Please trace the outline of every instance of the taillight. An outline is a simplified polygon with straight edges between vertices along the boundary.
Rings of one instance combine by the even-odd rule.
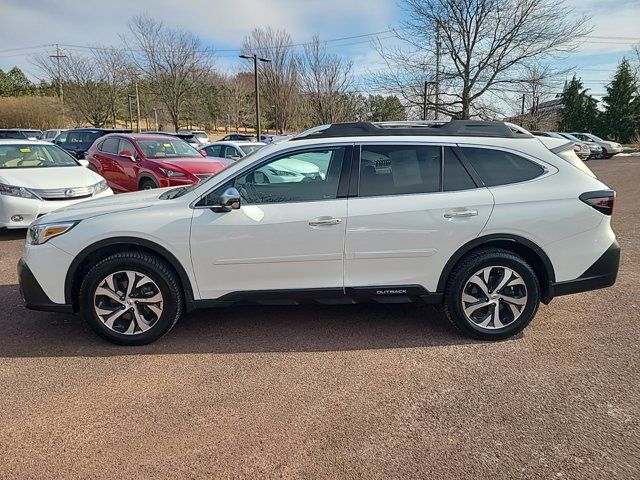
[[[615,209],[616,192],[612,190],[604,190],[598,191],[586,192],[580,195],[579,199],[600,212],[606,215],[612,215]]]

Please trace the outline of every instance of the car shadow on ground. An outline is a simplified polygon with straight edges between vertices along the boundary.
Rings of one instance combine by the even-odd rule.
[[[24,240],[26,237],[27,229],[18,229],[12,230],[4,229],[0,231],[0,242],[7,241]]]
[[[124,347],[111,344],[96,336],[79,316],[31,311],[24,309],[17,285],[1,285],[0,298],[5,306],[0,313],[0,357],[115,356],[121,355],[207,353],[311,352],[422,347],[477,343],[458,334],[439,310],[430,305],[408,304],[393,305],[365,304],[338,306],[308,305],[292,306],[241,306],[199,310],[185,315],[169,334],[153,344],[137,347]]]

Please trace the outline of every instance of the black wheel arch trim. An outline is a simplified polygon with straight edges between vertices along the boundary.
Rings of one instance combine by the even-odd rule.
[[[548,303],[551,299],[548,294],[553,294],[550,287],[555,281],[555,272],[552,264],[546,253],[535,243],[521,236],[510,234],[491,234],[479,237],[468,242],[458,249],[449,259],[445,265],[440,275],[437,288],[437,292],[444,292],[447,281],[456,264],[467,254],[473,250],[480,247],[486,246],[490,247],[492,243],[501,242],[512,242],[523,246],[534,252],[542,262],[548,280],[547,285],[541,285],[541,298],[544,303]]]
[[[140,174],[137,181],[138,187],[139,187],[141,183],[145,180],[149,180],[153,181],[158,187],[160,185],[159,181],[156,179],[154,175],[145,172]]]
[[[70,305],[76,306],[77,302],[74,302],[73,295],[74,278],[79,268],[90,255],[101,249],[118,245],[138,245],[156,254],[166,260],[177,273],[181,282],[184,293],[187,312],[193,310],[194,306],[194,301],[193,286],[185,269],[175,256],[162,246],[152,241],[135,237],[123,237],[125,236],[105,239],[94,243],[85,248],[75,257],[70,266],[65,277],[65,302]]]

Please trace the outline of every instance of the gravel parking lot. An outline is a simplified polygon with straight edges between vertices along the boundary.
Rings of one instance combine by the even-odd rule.
[[[0,234],[0,478],[213,478],[228,477],[339,478],[638,478],[640,474],[640,399],[639,338],[640,306],[640,157],[622,157],[588,163],[603,181],[619,192],[614,225],[623,254],[618,283],[613,288],[560,298],[541,308],[534,322],[517,338],[497,344],[461,339],[433,307],[412,305],[362,305],[346,307],[246,307],[201,311],[187,317],[164,339],[142,348],[119,347],[102,342],[78,317],[25,311],[18,293],[15,265],[22,250],[24,231]]]

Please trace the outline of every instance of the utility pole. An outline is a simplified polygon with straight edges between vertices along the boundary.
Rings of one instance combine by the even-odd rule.
[[[259,57],[257,54],[243,54],[238,57],[245,59],[253,59],[254,67],[254,80],[255,98],[256,120],[256,137],[257,141],[260,141],[261,134],[260,115],[259,91],[258,70],[258,61],[263,62],[271,62],[271,59]]]
[[[439,118],[440,92],[440,70],[441,44],[439,28],[439,22],[436,25],[436,67],[435,76],[435,113],[434,117],[437,121]]]
[[[525,94],[522,95],[521,110],[521,126],[524,126],[524,121],[525,103]]]
[[[65,120],[64,109],[64,97],[62,84],[60,60],[63,58],[67,58],[67,56],[61,54],[60,49],[58,44],[56,44],[56,54],[48,56],[51,58],[55,58],[57,65],[57,76],[59,92],[59,96],[61,101],[62,111],[62,127],[64,127]]]
[[[131,100],[136,97],[134,95],[128,94],[128,103],[129,111],[130,125],[130,129],[133,130],[133,113]]]
[[[427,92],[428,88],[428,84],[429,82],[425,80],[424,83],[424,93],[423,112],[423,120],[427,121],[427,97],[428,93]]]
[[[135,90],[136,108],[137,124],[137,128],[136,130],[139,134],[141,131],[141,124],[140,103],[138,86],[138,82],[136,78],[135,83]]]

